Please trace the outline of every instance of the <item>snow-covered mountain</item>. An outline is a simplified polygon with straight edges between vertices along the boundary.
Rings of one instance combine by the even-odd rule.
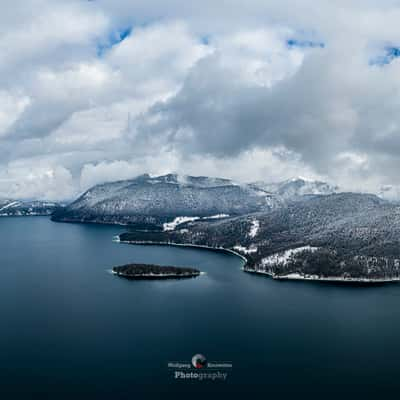
[[[253,212],[269,210],[275,207],[278,203],[275,196],[268,193],[261,188],[245,184],[238,184],[228,179],[190,176],[182,176],[175,174],[171,174],[155,177],[145,174],[133,179],[97,185],[87,191],[75,201],[53,215],[53,219],[59,221],[84,221],[110,223],[137,223],[153,224],[159,226],[178,217],[208,217],[218,215],[241,215]]]
[[[292,200],[296,200],[302,196],[313,195],[327,195],[338,192],[338,187],[325,182],[299,177],[275,183],[255,182],[253,185],[279,197],[285,201]]]
[[[338,188],[327,183],[299,178],[271,184],[260,182],[249,184],[239,184],[227,179],[202,177],[168,175],[153,177],[145,174],[134,179],[102,184],[91,188],[67,207],[57,210],[52,217],[56,221],[132,224],[128,232],[119,236],[121,241],[135,242],[191,244],[232,250],[247,258],[246,271],[269,274],[275,277],[314,277],[311,279],[365,279],[369,281],[400,280],[400,205],[391,203],[372,194],[338,192]]]
[[[146,232],[130,231],[120,235],[120,240],[131,242],[159,242],[196,245],[233,250],[246,258],[247,262],[245,271],[263,273],[277,277],[293,276],[298,277],[311,276],[315,279],[334,277],[338,279],[400,280],[400,206],[386,201],[372,194],[350,193],[333,193],[335,194],[307,196],[274,210],[218,220],[196,221],[189,222],[184,228],[161,232]]]
[[[50,215],[61,206],[57,203],[48,201],[27,201],[7,199],[0,199],[0,216],[17,216],[40,215]]]

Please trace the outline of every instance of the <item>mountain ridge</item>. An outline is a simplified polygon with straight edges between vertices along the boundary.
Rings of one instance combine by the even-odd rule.
[[[4,199],[0,199],[0,217],[9,216],[50,216],[57,210],[62,207],[59,203],[50,201],[36,200],[29,201],[29,200]]]
[[[278,206],[279,200],[262,189],[246,184],[240,184],[224,178],[212,178],[201,176],[180,176],[176,174],[169,174],[155,177],[145,174],[129,180],[99,184],[89,189],[66,207],[53,215],[53,220],[62,221],[78,221],[127,224],[132,223],[149,223],[161,226],[162,224],[180,216],[197,217],[204,217],[222,214],[227,215],[241,215],[257,211],[268,210]]]
[[[292,201],[307,195],[326,195],[339,192],[339,186],[334,186],[326,182],[307,179],[303,177],[297,177],[282,181],[270,183],[261,181],[255,182],[253,184],[271,193],[279,196],[283,201]]]

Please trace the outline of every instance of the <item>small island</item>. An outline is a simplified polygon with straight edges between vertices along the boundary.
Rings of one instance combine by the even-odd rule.
[[[113,267],[112,272],[117,275],[125,278],[138,280],[139,279],[172,279],[191,278],[196,277],[200,275],[200,271],[196,269],[187,267],[162,266],[150,264],[129,264],[125,265]]]

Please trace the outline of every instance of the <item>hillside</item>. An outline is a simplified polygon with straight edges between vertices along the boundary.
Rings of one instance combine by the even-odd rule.
[[[311,180],[300,177],[279,182],[271,183],[262,182],[262,181],[253,183],[253,185],[279,197],[283,201],[287,202],[300,199],[304,196],[321,195],[327,195],[339,192],[339,188],[322,181]]]
[[[380,279],[398,277],[400,266],[400,207],[389,203],[373,195],[349,193],[342,193],[323,196],[316,196],[292,203],[287,206],[268,212],[260,212],[249,215],[217,221],[201,221],[189,222],[172,232],[164,232],[159,241],[165,242],[186,243],[231,249],[246,257],[247,261],[246,270],[252,272],[266,273],[275,277],[286,277],[291,274],[296,274],[301,276],[310,275],[317,277],[338,277]],[[139,232],[129,232],[121,235],[121,240],[127,241],[144,240],[158,241],[157,236],[149,237]]]
[[[237,184],[227,179],[185,176],[179,176],[175,174],[169,174],[164,176],[154,177],[143,175],[134,179],[98,185],[90,189],[75,201],[53,215],[53,220],[60,221],[71,221],[146,225],[146,228],[162,229],[164,223],[173,221],[176,217],[210,217],[218,215],[234,216],[269,210],[275,207],[277,203],[275,197],[261,189],[246,185]]]
[[[46,201],[28,201],[5,199],[0,199],[0,217],[9,216],[45,216],[50,215],[54,212],[61,207],[58,203]]]

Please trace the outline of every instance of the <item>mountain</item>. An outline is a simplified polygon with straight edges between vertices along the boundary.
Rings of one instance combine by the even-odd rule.
[[[269,210],[277,206],[278,202],[276,198],[262,189],[251,185],[241,185],[227,179],[206,177],[182,176],[175,174],[171,174],[155,177],[145,174],[133,179],[97,185],[87,191],[75,201],[53,214],[52,220],[74,222],[74,221],[89,222],[129,224],[145,224],[147,228],[161,228],[164,223],[172,221],[178,217],[190,217],[197,218],[212,217],[217,215],[234,216],[260,211]]]
[[[0,216],[34,216],[44,215],[42,216],[50,215],[54,212],[61,207],[58,203],[47,201],[28,201],[5,199],[0,199]]]
[[[325,182],[307,179],[299,177],[300,178],[296,178],[275,183],[255,182],[253,185],[270,193],[280,197],[283,201],[298,200],[301,196],[318,195],[326,195],[338,192],[338,186],[333,186]]]
[[[360,242],[358,248],[364,251],[371,238],[381,241],[400,240],[400,207],[385,201],[374,195],[353,193],[340,193],[325,196],[321,195],[291,203],[286,206],[267,212],[259,212],[220,220],[190,221],[171,232],[170,235],[182,235],[182,239],[191,243],[206,244],[211,246],[233,248],[240,245],[244,248],[257,247],[261,252],[263,256],[289,249],[298,245],[325,246],[350,248],[352,239]],[[255,251],[253,259],[258,257]],[[400,257],[400,245],[398,252]]]
[[[113,223],[130,225],[129,232],[120,235],[121,241],[136,242],[189,244],[229,250],[241,254],[246,260],[245,271],[271,275],[275,278],[361,280],[373,281],[400,280],[400,206],[372,194],[354,193],[337,193],[337,188],[326,183],[299,178],[273,184],[262,183],[238,184],[228,179],[186,176],[170,174],[156,177],[142,175],[134,179],[96,185],[66,207],[58,209],[52,214],[52,219],[57,221],[78,222]]]
[[[306,277],[379,280],[390,279],[400,279],[400,206],[385,201],[374,195],[354,193],[337,193],[339,194],[318,195],[291,203],[278,209],[214,221],[192,221],[170,232],[154,233],[128,232],[119,237],[124,241],[143,241],[184,243],[233,250],[243,255],[247,259],[246,270],[250,272],[264,273],[276,277]]]

